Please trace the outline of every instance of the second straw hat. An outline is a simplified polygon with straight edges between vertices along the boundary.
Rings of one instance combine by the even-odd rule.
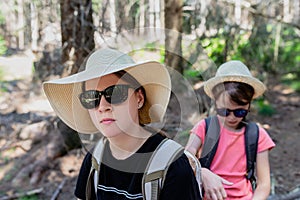
[[[217,85],[224,82],[240,82],[245,83],[253,87],[255,92],[253,98],[257,98],[258,97],[264,93],[266,89],[266,87],[261,81],[254,77],[252,75],[248,68],[245,64],[240,61],[236,60],[232,60],[225,63],[220,66],[217,71],[215,76],[206,81],[204,85],[204,90],[209,97],[213,99],[214,99],[214,96],[212,92],[212,89]]]

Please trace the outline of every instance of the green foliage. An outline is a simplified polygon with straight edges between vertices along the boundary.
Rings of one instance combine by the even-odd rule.
[[[2,90],[2,86],[1,81],[3,80],[4,72],[2,68],[1,67],[0,65],[0,83],[1,87],[0,88],[0,92]]]
[[[298,92],[300,92],[300,81],[295,81],[291,84],[291,88]]]
[[[164,63],[165,61],[165,53],[164,48],[160,48],[160,58],[159,62]]]
[[[6,91],[6,89],[2,87],[0,87],[0,97],[2,94],[3,93],[7,92]]]
[[[258,114],[262,115],[263,116],[271,116],[275,114],[276,112],[275,108],[266,100],[262,98],[260,98],[254,101],[254,105],[257,109],[258,110]]]
[[[152,43],[147,43],[145,47],[147,48],[147,50],[151,51],[155,51],[157,49],[156,44],[155,42],[150,42]]]
[[[286,25],[270,24],[261,24],[252,34],[247,45],[241,49],[247,60],[252,63],[258,63],[259,67],[266,72],[270,72],[274,74],[284,74],[291,71],[297,71],[300,75],[300,39],[294,28]]]
[[[200,72],[196,70],[189,69],[184,72],[185,77],[187,77],[194,78],[199,76]]]
[[[215,63],[218,66],[227,60],[232,60],[234,59],[243,61],[253,70],[275,74],[285,74],[289,72],[294,71],[299,80],[300,72],[300,40],[299,33],[296,32],[296,28],[286,25],[281,25],[260,21],[251,32],[245,31],[233,31],[237,27],[230,27],[229,30],[221,29],[218,32],[213,38],[206,38],[201,41],[201,43],[208,55]],[[299,88],[299,84],[295,83],[293,87]]]
[[[0,10],[0,25],[6,24],[5,23],[5,17],[2,12],[2,10]]]
[[[38,200],[39,198],[35,195],[28,195],[30,196],[26,196],[18,198],[18,200]]]
[[[95,12],[99,12],[102,6],[102,0],[92,0],[92,6],[94,11],[95,9]]]
[[[202,79],[202,76],[203,72],[199,70],[195,70],[195,69],[190,68],[186,70],[185,69],[183,74],[186,79],[192,82],[196,82]]]
[[[300,74],[300,37],[295,32],[295,28],[285,27],[282,31],[282,40],[279,51],[279,55],[278,63],[281,65],[277,68],[282,68],[283,66],[284,73],[297,70],[296,71]]]
[[[287,85],[293,89],[294,91],[299,92],[300,92],[300,81],[297,75],[298,74],[293,73],[289,73],[285,75],[284,75],[281,80],[282,82],[283,83]]]
[[[202,40],[202,45],[204,48],[207,54],[215,63],[219,64],[223,63],[224,57],[225,39],[222,35],[219,35],[219,37],[213,38],[206,38]]]
[[[247,32],[242,32],[242,33],[236,36],[234,41],[233,42],[233,47],[232,52],[229,56],[228,54],[230,60],[239,60],[243,62],[245,62],[245,59],[243,54],[242,51],[247,46],[249,42],[247,34]]]
[[[3,37],[0,35],[0,55],[4,55],[7,51],[6,43]]]

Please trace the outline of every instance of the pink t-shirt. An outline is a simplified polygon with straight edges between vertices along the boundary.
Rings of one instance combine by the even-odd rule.
[[[245,127],[238,131],[237,132],[229,130],[220,124],[220,137],[218,147],[215,155],[210,167],[211,171],[229,181],[235,183],[232,185],[223,185],[227,193],[228,200],[237,199],[251,199],[253,194],[251,183],[245,178],[246,170],[246,159],[245,146],[244,135]],[[259,130],[258,153],[272,148],[276,145],[274,143],[266,131],[266,130],[261,127],[260,126]],[[202,120],[194,126],[191,132],[195,134],[200,137],[203,145],[205,138],[205,122],[206,121]]]

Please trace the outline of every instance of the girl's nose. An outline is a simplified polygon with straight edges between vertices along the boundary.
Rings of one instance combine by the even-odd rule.
[[[111,111],[112,109],[112,107],[110,103],[102,96],[100,100],[100,103],[97,109],[99,112],[104,112]]]

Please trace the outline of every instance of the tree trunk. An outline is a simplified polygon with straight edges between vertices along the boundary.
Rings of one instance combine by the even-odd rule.
[[[144,15],[144,28],[148,28],[150,24],[150,20],[149,17],[150,19],[149,8],[149,0],[144,0],[144,8],[145,6]]]
[[[89,53],[93,50],[95,46],[94,39],[94,31],[92,13],[92,0],[87,0],[79,1],[80,3],[76,0],[60,0],[61,8],[61,15],[62,49],[62,63],[64,66],[64,71],[62,75],[63,77],[78,72],[80,66]]]
[[[126,5],[128,4],[127,0],[123,0],[121,1],[114,1],[116,6],[116,14],[115,12],[116,16],[117,28],[117,33],[120,33],[122,30],[124,26],[126,29],[127,20],[125,10]]]
[[[242,13],[241,4],[241,0],[236,0],[235,2],[234,13],[235,17],[235,21],[237,25],[240,25],[241,21],[241,11]]]
[[[288,0],[283,0],[283,20],[286,22],[290,22],[290,1]]]
[[[38,16],[37,9],[34,3],[31,2],[30,4],[31,22],[30,20],[31,28],[31,38],[32,42],[31,43],[31,47],[32,51],[36,52],[38,49],[38,40],[39,36],[38,29]]]
[[[17,3],[17,20],[18,18],[17,23],[18,21],[17,29],[18,35],[17,33],[18,44],[18,48],[20,49],[24,49],[25,45],[25,39],[24,30],[25,26],[24,21],[25,23],[24,13],[23,6],[24,8],[23,1],[21,0],[19,0],[15,3]]]
[[[166,31],[165,40],[165,62],[167,66],[171,67],[176,70],[180,73],[183,73],[182,58],[182,49],[181,45],[182,37],[181,33],[182,31],[182,7],[183,5],[182,0],[165,0],[165,27]]]
[[[62,76],[67,76],[71,74],[77,73],[80,67],[84,60],[88,55],[95,47],[94,36],[94,31],[92,13],[92,0],[84,0],[80,1],[74,0],[61,0],[61,15],[62,49],[62,63],[65,67]],[[61,132],[64,138],[70,138],[70,132],[73,132],[74,134],[73,138],[78,138],[72,141],[72,147],[80,146],[80,141],[76,132],[67,126],[60,126],[65,128]]]
[[[294,0],[293,3],[293,21],[295,24],[299,24],[300,22],[300,1],[298,0]]]
[[[116,15],[115,17],[116,13],[116,5],[115,0],[110,0],[109,16],[110,22],[110,30],[112,34],[112,37],[115,37],[117,33],[117,26]]]

